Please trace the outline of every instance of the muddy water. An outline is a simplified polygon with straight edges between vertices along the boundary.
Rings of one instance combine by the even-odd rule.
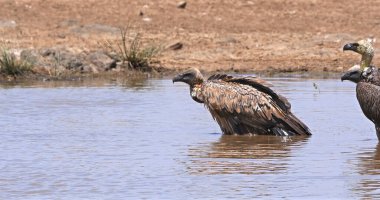
[[[70,83],[44,83],[16,85],[3,85],[0,90],[0,199],[197,199],[223,199],[228,198],[241,199],[286,197],[291,199],[360,198],[380,198],[380,150],[373,126],[362,114],[356,101],[353,84],[331,79],[323,80],[311,80],[292,78],[271,78],[272,82],[280,92],[289,98],[294,113],[310,127],[314,135],[308,138],[222,136],[219,128],[202,105],[193,102],[188,93],[188,87],[183,84],[173,85],[170,80],[152,80],[132,82]]]

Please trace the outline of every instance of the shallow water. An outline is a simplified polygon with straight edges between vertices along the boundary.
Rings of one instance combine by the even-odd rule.
[[[0,90],[0,170],[0,199],[226,199],[278,198],[283,197],[292,199],[361,198],[380,198],[380,150],[373,125],[362,114],[355,97],[354,84],[333,79],[315,80],[292,78],[271,78],[270,80],[278,91],[290,100],[293,112],[309,126],[314,136],[307,138],[254,137],[244,136],[224,136],[205,108],[191,99],[186,84],[172,84],[170,80],[142,80],[136,82],[46,83],[15,85],[3,85]]]

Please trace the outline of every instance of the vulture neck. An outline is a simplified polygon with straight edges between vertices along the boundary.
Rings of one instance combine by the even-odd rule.
[[[203,103],[204,102],[203,99],[202,90],[201,92],[202,88],[203,80],[199,81],[195,83],[190,85],[190,94],[193,100],[199,103]]]
[[[363,54],[361,59],[360,66],[360,70],[363,71],[364,71],[365,68],[370,67],[370,64],[372,60],[373,56],[372,54]]]
[[[365,68],[361,75],[362,77],[361,82],[368,82],[378,86],[380,86],[380,79],[378,69],[372,66],[368,66],[370,67]]]

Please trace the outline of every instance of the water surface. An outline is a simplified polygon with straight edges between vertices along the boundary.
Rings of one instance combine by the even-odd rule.
[[[270,78],[276,90],[288,98],[292,105],[292,111],[310,127],[314,136],[307,138],[298,138],[231,136],[222,136],[219,128],[205,108],[190,98],[188,86],[181,84],[172,84],[171,80],[140,80],[136,82],[47,83],[3,85],[0,90],[0,170],[0,199],[227,199],[278,198],[285,197],[290,199],[363,198],[380,198],[380,150],[373,125],[364,117],[356,100],[354,84],[333,79]]]

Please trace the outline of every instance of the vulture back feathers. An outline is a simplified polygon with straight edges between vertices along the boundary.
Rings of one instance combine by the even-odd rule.
[[[190,84],[187,82],[190,86],[190,93],[194,100],[204,103],[205,107],[209,110],[214,119],[216,120],[224,134],[247,134],[270,135],[286,136],[301,135],[311,135],[310,131],[307,126],[291,113],[290,109],[291,107],[286,98],[276,93],[270,88],[270,84],[263,80],[255,77],[235,77],[224,74],[216,74],[211,76],[205,81],[195,84]],[[181,81],[187,77],[190,72],[186,72],[173,78],[173,82]],[[199,70],[193,68],[189,74],[199,74]],[[194,75],[192,79],[197,79]]]

